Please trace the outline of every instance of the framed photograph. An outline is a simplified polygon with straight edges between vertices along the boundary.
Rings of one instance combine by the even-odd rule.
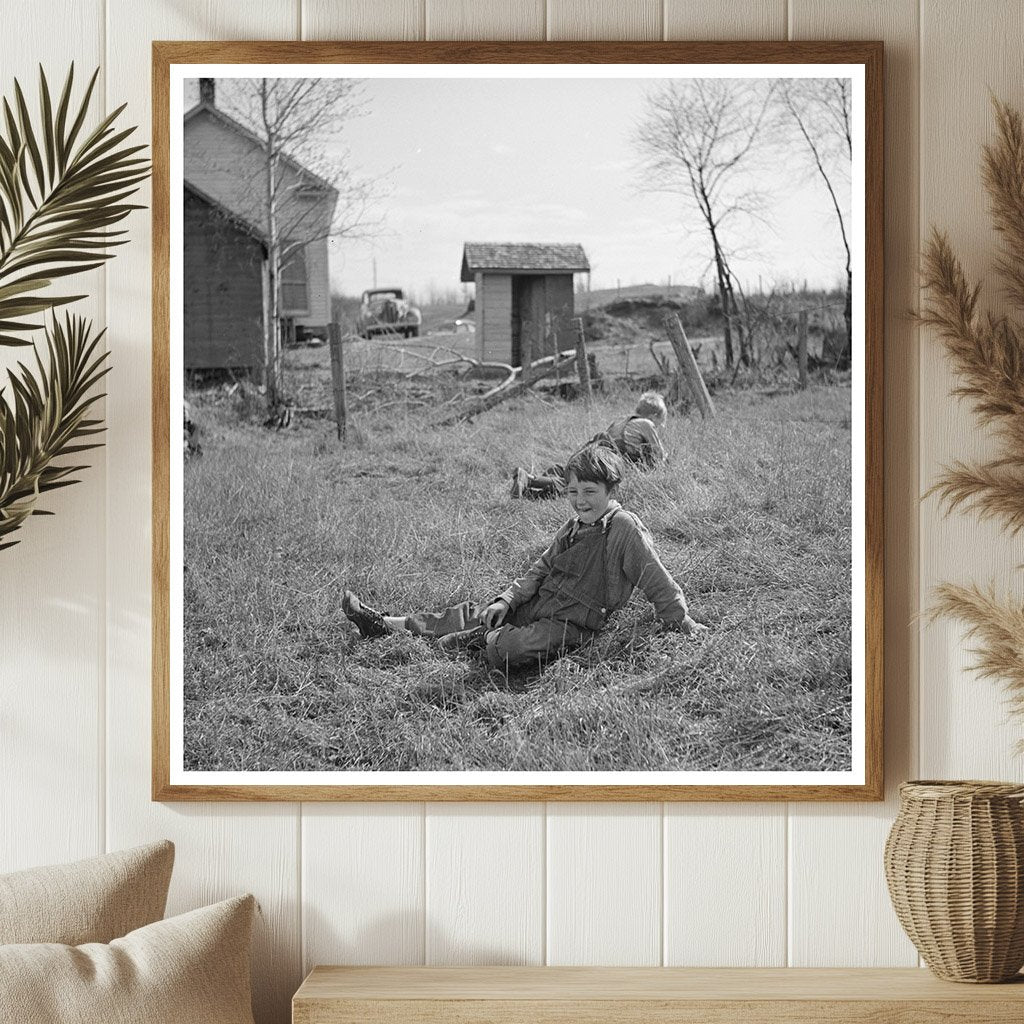
[[[153,797],[162,800],[870,800],[882,798],[883,610],[882,373],[882,43],[155,43],[153,47],[154,131],[153,588]]]

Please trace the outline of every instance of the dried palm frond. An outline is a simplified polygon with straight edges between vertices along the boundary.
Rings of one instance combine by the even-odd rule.
[[[20,362],[16,371],[9,371],[11,400],[0,391],[0,551],[17,543],[7,538],[31,515],[49,514],[36,505],[41,494],[77,482],[72,475],[88,467],[77,464],[58,464],[54,461],[99,447],[102,442],[89,440],[103,431],[101,420],[87,417],[90,409],[103,395],[92,390],[110,368],[103,365],[107,352],[96,352],[103,332],[96,334],[83,318],[66,315],[63,324],[56,320],[45,330],[49,359],[45,366],[36,353],[37,374]]]
[[[19,83],[14,82],[14,104],[3,99],[0,129],[0,346],[31,346],[25,335],[43,326],[27,319],[85,296],[47,293],[54,280],[97,268],[113,256],[104,249],[125,243],[124,232],[113,228],[138,206],[127,202],[150,172],[148,161],[138,155],[145,147],[123,145],[135,128],[120,130],[114,127],[124,105],[102,119],[94,130],[83,131],[99,70],[91,76],[80,103],[72,107],[75,65],[71,65],[58,101],[54,106],[44,71],[39,71],[39,116],[34,122]],[[17,543],[9,537],[32,515],[49,514],[37,504],[45,492],[77,482],[73,475],[88,467],[62,460],[100,446],[101,419],[88,418],[89,410],[103,396],[92,390],[107,372],[106,353],[97,351],[103,333],[93,334],[91,323],[66,314],[62,323],[54,319],[44,333],[49,359],[42,361],[37,351],[33,369],[21,362],[8,373],[9,397],[0,388],[0,551]]]
[[[34,125],[19,82],[14,82],[14,107],[5,99],[2,104],[3,126],[0,130],[0,346],[29,345],[23,334],[42,325],[23,320],[85,296],[42,294],[54,280],[99,267],[113,255],[102,250],[125,242],[124,232],[112,229],[138,206],[126,202],[149,173],[149,161],[137,155],[146,147],[122,145],[136,129],[116,130],[115,125],[124,105],[102,119],[97,127],[83,136],[83,127],[99,70],[94,73],[77,108],[71,106],[74,75],[72,64],[55,108],[42,67],[39,74],[39,117]]]
[[[947,583],[936,588],[936,603],[932,610],[932,615],[946,615],[967,623],[967,637],[978,642],[972,652],[977,658],[974,668],[983,677],[1001,679],[1006,683],[1015,709],[1024,713],[1024,607],[1009,607],[999,600],[993,589],[984,590],[974,585],[965,587]]]

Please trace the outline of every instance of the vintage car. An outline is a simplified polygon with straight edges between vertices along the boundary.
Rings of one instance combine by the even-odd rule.
[[[357,330],[360,336],[367,338],[380,334],[395,334],[407,337],[419,336],[422,319],[419,309],[409,304],[402,288],[375,288],[363,292],[357,324]]]

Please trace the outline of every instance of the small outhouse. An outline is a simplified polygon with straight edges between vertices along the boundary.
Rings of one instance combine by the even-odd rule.
[[[590,265],[580,244],[506,243],[465,243],[461,271],[461,281],[475,283],[476,340],[480,359],[521,365],[528,346],[533,359],[575,346],[575,335],[571,321],[574,315],[574,274],[590,271]]]

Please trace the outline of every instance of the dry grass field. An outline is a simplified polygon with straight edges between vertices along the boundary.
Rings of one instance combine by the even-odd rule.
[[[636,393],[610,388],[591,408],[532,396],[505,404],[457,428],[433,429],[428,408],[398,404],[359,416],[357,436],[340,446],[328,421],[302,417],[281,433],[244,420],[222,392],[190,394],[204,427],[204,455],[185,466],[185,763],[190,770],[842,770],[851,763],[850,390],[833,385],[769,397],[742,391],[717,393],[718,417],[710,422],[672,415],[665,433],[671,464],[647,475],[629,474],[620,499],[649,525],[665,564],[684,587],[694,616],[711,627],[698,641],[656,631],[651,606],[639,591],[595,642],[531,675],[506,677],[466,657],[448,658],[429,643],[406,635],[362,642],[339,610],[341,590],[348,585],[383,610],[399,612],[491,597],[529,564],[569,513],[562,503],[509,501],[508,472],[516,464],[543,468],[632,406]],[[302,350],[290,373],[313,388],[328,366],[327,351]]]

